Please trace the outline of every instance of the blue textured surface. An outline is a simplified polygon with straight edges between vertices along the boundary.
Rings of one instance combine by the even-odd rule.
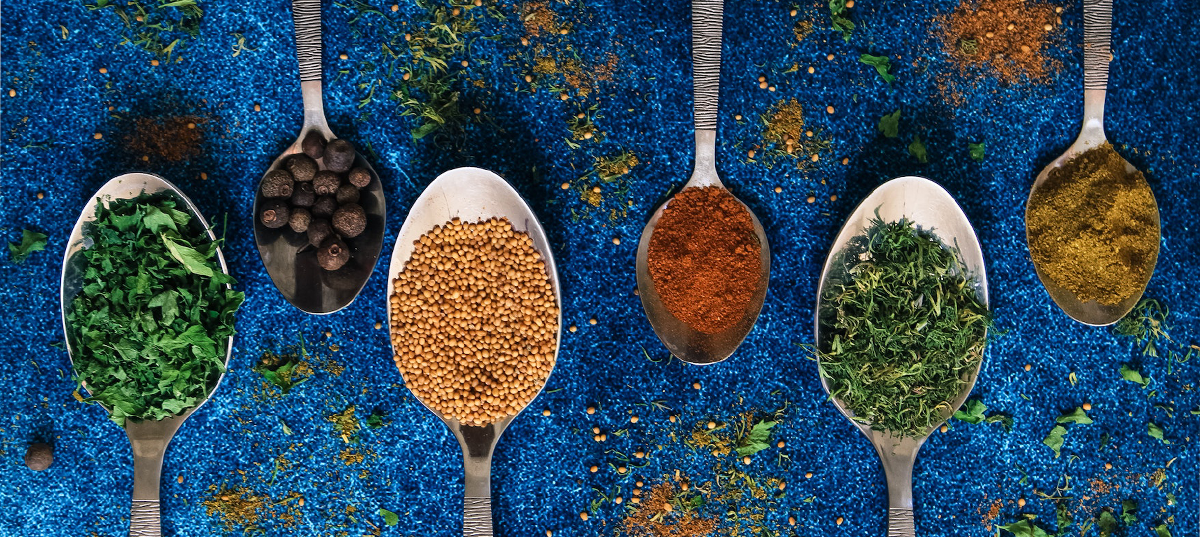
[[[689,176],[691,152],[689,4],[599,0],[551,6],[576,29],[554,43],[572,43],[586,59],[617,55],[614,77],[584,102],[598,102],[604,139],[569,149],[565,121],[577,108],[547,91],[514,93],[525,73],[516,6],[500,5],[508,22],[489,21],[471,54],[473,75],[488,82],[463,96],[492,121],[470,125],[466,142],[448,151],[408,136],[412,123],[380,96],[358,108],[376,74],[357,75],[361,60],[383,64],[378,40],[419,10],[415,6],[364,17],[351,32],[352,9],[325,5],[326,109],[334,132],[372,150],[389,199],[388,245],[421,188],[445,169],[468,164],[492,169],[512,181],[538,212],[555,247],[564,289],[564,322],[571,326],[547,389],[501,438],[493,466],[494,517],[498,536],[613,534],[620,509],[608,503],[586,523],[578,517],[600,489],[628,483],[609,468],[592,475],[587,466],[606,463],[605,449],[651,449],[650,465],[636,472],[648,479],[678,469],[695,476],[712,465],[669,443],[667,415],[634,404],[664,399],[687,424],[747,408],[771,410],[790,402],[775,436],[788,444],[757,458],[750,472],[787,479],[790,486],[767,522],[784,535],[883,535],[886,500],[882,473],[868,444],[823,398],[814,367],[798,345],[811,342],[812,308],[819,267],[842,220],[869,190],[895,175],[918,174],[940,182],[960,201],[983,243],[999,335],[990,347],[975,393],[992,409],[1013,415],[1015,428],[956,423],[928,441],[917,463],[914,488],[918,533],[933,536],[991,536],[979,512],[1001,499],[1000,522],[1031,512],[1052,528],[1054,504],[1033,491],[1052,492],[1066,474],[1081,518],[1131,497],[1142,505],[1134,536],[1171,517],[1176,537],[1199,533],[1196,361],[1166,371],[1163,359],[1145,358],[1106,329],[1079,326],[1057,310],[1035,278],[1024,241],[1023,203],[1036,172],[1069,145],[1079,127],[1082,76],[1077,45],[1052,50],[1065,67],[1049,84],[1003,87],[982,78],[956,107],[942,100],[937,75],[958,76],[929,34],[931,18],[950,8],[945,2],[860,2],[853,15],[860,27],[849,45],[828,30],[824,7],[800,5],[819,30],[797,45],[787,4],[765,0],[727,3],[718,164],[727,184],[761,217],[774,251],[772,284],[758,325],[732,360],[702,368],[646,360],[664,355],[633,294],[637,237],[652,207]],[[229,215],[227,259],[246,294],[230,373],[214,399],[184,425],[168,451],[162,487],[165,535],[209,535],[221,530],[201,505],[211,484],[244,485],[277,500],[294,490],[306,499],[293,528],[266,521],[266,535],[367,534],[381,524],[380,506],[401,514],[400,524],[383,535],[451,535],[460,532],[462,483],[459,448],[441,423],[410,397],[389,359],[384,300],[386,260],[351,308],[327,317],[308,317],[288,305],[272,287],[255,252],[249,215],[254,185],[270,162],[296,135],[302,115],[287,2],[208,1],[199,39],[185,45],[182,62],[153,68],[146,53],[118,42],[116,17],[89,12],[73,2],[39,0],[2,4],[0,227],[9,242],[29,227],[49,234],[49,247],[20,265],[0,261],[0,295],[7,325],[0,339],[0,535],[124,535],[132,476],[129,443],[99,408],[76,403],[61,332],[57,290],[60,261],[71,226],[89,194],[111,177],[135,169],[161,174],[184,188],[212,222]],[[1162,213],[1163,249],[1148,294],[1173,307],[1174,337],[1187,345],[1200,333],[1200,307],[1189,291],[1195,277],[1200,66],[1191,51],[1200,42],[1195,1],[1118,2],[1106,127],[1127,158],[1147,173]],[[760,137],[756,118],[781,97],[803,102],[812,124],[835,144],[813,168],[746,162],[746,151]],[[189,112],[210,117],[202,155],[186,163],[144,162],[121,144],[131,117]],[[572,219],[585,204],[559,184],[577,179],[596,157],[622,149],[636,153],[628,218]],[[281,399],[254,397],[262,379],[250,369],[265,349],[281,349],[299,334],[346,370],[339,377],[317,363],[317,375]],[[354,450],[369,453],[363,464],[345,465],[336,455],[347,447],[323,418],[354,404],[361,419],[377,407],[389,424],[363,433]],[[1041,443],[1059,413],[1090,401],[1094,425],[1072,425],[1060,459]],[[32,474],[21,462],[26,443],[41,438],[56,443],[56,462],[47,472]],[[857,56],[868,51],[891,54],[899,81],[889,88]],[[874,128],[879,116],[903,108],[901,139],[882,139]],[[1119,364],[1136,361],[1155,380],[1147,391],[1119,378]],[[1081,42],[1081,7],[1067,4],[1064,43]],[[917,131],[929,146],[930,164],[918,165],[904,149]],[[1146,435],[1149,419],[1166,427],[1169,446]],[[988,143],[983,163],[968,159],[967,141]],[[587,430],[630,430],[599,445]],[[254,49],[232,57],[235,31]],[[1094,478],[1116,487],[1108,495],[1091,491]],[[280,452],[294,464],[271,478]],[[759,90],[757,77],[766,75],[778,91]],[[1162,467],[1166,478],[1157,488],[1147,477]],[[779,450],[792,458],[789,468],[773,464]],[[281,434],[281,417],[295,434]]]

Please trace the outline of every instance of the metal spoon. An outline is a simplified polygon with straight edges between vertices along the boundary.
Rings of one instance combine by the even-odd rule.
[[[390,319],[392,314],[391,296],[394,292],[394,283],[413,253],[414,242],[427,232],[457,217],[467,223],[499,217],[508,218],[516,231],[524,231],[531,237],[534,246],[544,259],[559,312],[557,341],[561,341],[561,291],[553,256],[546,236],[535,214],[515,190],[502,178],[487,170],[467,167],[445,172],[433,181],[415,201],[397,238],[391,260],[386,301]],[[517,414],[510,415],[487,426],[465,425],[436,411],[421,401],[429,410],[442,419],[460,443],[464,457],[465,485],[463,535],[467,537],[492,536],[490,476],[492,454],[499,437]]]
[[[667,310],[655,289],[648,267],[648,251],[651,237],[664,210],[669,204],[670,199],[654,212],[642,232],[636,256],[636,276],[640,299],[648,319],[657,336],[672,354],[689,363],[706,364],[719,362],[731,356],[751,330],[761,310],[769,282],[770,262],[769,245],[760,221],[748,208],[761,249],[761,268],[756,289],[742,318],[724,332],[709,334],[697,331],[678,319]],[[696,154],[693,174],[683,189],[697,187],[724,187],[715,168],[715,146],[721,61],[723,0],[694,0],[692,4],[693,32],[694,117],[695,125]]]
[[[1103,123],[1111,44],[1112,0],[1085,0],[1083,4],[1084,17],[1084,119],[1080,134],[1072,145],[1060,156],[1041,171],[1031,189],[1029,199],[1046,180],[1052,170],[1062,166],[1075,157],[1106,142]],[[1136,293],[1115,305],[1109,306],[1093,301],[1081,302],[1074,293],[1058,285],[1045,274],[1035,261],[1034,267],[1039,279],[1055,303],[1072,318],[1085,324],[1098,326],[1109,325],[1124,317],[1139,301],[1148,283],[1157,260],[1159,248],[1156,240],[1144,282],[1140,282],[1140,290]],[[1124,161],[1126,172],[1132,174],[1137,170],[1130,162]],[[1155,221],[1159,219],[1157,204],[1153,208]],[[1026,210],[1027,217],[1029,204],[1027,199]],[[1029,239],[1027,227],[1027,244]]]
[[[981,248],[971,225],[951,195],[934,182],[918,177],[902,177],[884,183],[861,202],[847,220],[835,240],[825,263],[818,290],[815,312],[815,332],[817,349],[823,348],[821,324],[821,298],[832,278],[845,278],[845,273],[857,260],[846,258],[851,239],[864,233],[877,213],[884,222],[894,222],[907,217],[921,229],[933,232],[945,244],[956,248],[975,284],[978,295],[984,305],[988,304],[987,280]],[[950,404],[950,410],[943,413],[941,421],[931,427],[919,438],[895,436],[888,431],[873,430],[870,424],[853,420],[853,414],[842,401],[831,397],[833,403],[872,443],[882,462],[888,487],[889,506],[888,535],[895,537],[915,536],[912,494],[912,471],[918,451],[930,434],[956,411],[967,398],[978,376],[980,364],[976,366],[963,390]],[[827,381],[822,375],[821,384],[827,394],[831,392]]]
[[[84,208],[72,231],[64,257],[60,288],[60,306],[69,357],[74,365],[74,345],[67,324],[67,315],[71,302],[81,289],[85,264],[82,251],[92,246],[92,239],[84,234],[84,225],[95,220],[95,200],[100,200],[107,205],[107,200],[135,198],[144,193],[149,194],[169,192],[193,218],[192,225],[202,227],[212,241],[217,239],[194,203],[174,185],[162,178],[151,174],[131,173],[111,179],[94,194]],[[211,397],[223,378],[223,372],[201,403],[179,415],[155,421],[126,421],[125,430],[131,443],[134,460],[134,481],[130,521],[130,536],[155,537],[160,535],[160,509],[159,502],[161,469],[167,445],[183,422]],[[227,369],[233,346],[233,338],[229,337],[226,347],[225,365]],[[217,259],[223,273],[229,274],[222,252],[217,248]]]
[[[361,153],[356,153],[354,167],[364,167],[373,177],[367,187],[360,189],[359,204],[367,215],[367,228],[357,237],[344,240],[353,253],[348,263],[336,271],[326,271],[318,265],[315,248],[308,243],[306,235],[293,232],[286,226],[276,229],[267,228],[258,218],[260,204],[265,201],[257,188],[254,204],[254,236],[261,259],[273,283],[290,303],[305,312],[315,314],[328,314],[346,307],[358,296],[374,269],[382,248],[386,212],[384,196],[379,177]],[[318,132],[327,142],[336,138],[328,126],[323,109],[322,74],[321,0],[293,0],[292,6],[304,108],[304,123],[299,137],[272,164],[267,173],[282,166],[286,158],[302,151],[302,140],[311,132]]]

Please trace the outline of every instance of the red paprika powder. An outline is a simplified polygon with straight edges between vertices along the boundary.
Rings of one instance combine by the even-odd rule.
[[[756,290],[761,268],[761,250],[750,212],[729,192],[719,187],[686,188],[669,201],[650,239],[647,258],[648,269],[655,289],[667,310],[674,316],[695,330],[708,334],[719,333],[735,325],[742,317]]]

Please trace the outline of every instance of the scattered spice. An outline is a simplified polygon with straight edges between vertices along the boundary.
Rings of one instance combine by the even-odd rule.
[[[562,184],[563,189],[574,189],[584,204],[580,209],[571,208],[572,218],[577,221],[591,216],[593,212],[607,215],[610,222],[616,222],[626,217],[632,201],[631,192],[634,178],[631,171],[641,163],[635,153],[629,151],[594,157],[593,167],[572,182]]]
[[[1026,213],[1027,232],[1031,257],[1043,277],[1074,294],[1081,301],[1115,305],[1141,291],[1151,275],[1159,241],[1159,224],[1154,196],[1140,171],[1127,172],[1124,160],[1116,153],[1111,144],[1106,143],[1081,154],[1050,172],[1044,183],[1032,193]]]
[[[671,314],[694,329],[707,334],[716,334],[728,329],[742,320],[759,284],[762,246],[758,242],[750,212],[732,194],[720,187],[686,188],[669,201],[650,239],[647,262],[652,282],[664,305]]]
[[[1054,5],[1046,2],[1026,0],[961,0],[952,13],[938,17],[935,21],[944,49],[955,67],[964,73],[979,72],[1008,84],[1033,81],[1041,83],[1049,80],[1048,74],[1061,70],[1061,62],[1046,55],[1050,46],[1062,37],[1061,25]]]
[[[761,116],[762,128],[762,147],[768,158],[764,159],[770,165],[779,158],[793,158],[799,167],[818,160],[816,155],[830,148],[831,143],[827,136],[817,134],[813,127],[807,125],[804,113],[804,107],[793,97],[791,100],[780,100],[775,103]],[[755,154],[752,149],[748,154],[748,158],[755,159]]]
[[[432,409],[465,424],[482,426],[519,412],[536,396],[553,368],[557,345],[559,312],[544,260],[527,233],[515,230],[507,219],[492,219],[472,224],[455,219],[430,231],[414,242],[414,253],[394,282],[390,305],[394,360],[412,393]]]
[[[197,116],[161,116],[157,117],[139,117],[134,120],[132,131],[126,138],[129,151],[134,155],[151,156],[164,159],[169,162],[177,162],[191,159],[200,155],[204,138],[204,129],[200,128],[209,119]]]

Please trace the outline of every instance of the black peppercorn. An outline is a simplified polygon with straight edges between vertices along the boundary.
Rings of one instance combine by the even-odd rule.
[[[366,216],[362,207],[355,203],[350,203],[341,206],[337,209],[332,218],[332,223],[335,230],[344,238],[352,238],[357,236],[365,230],[366,224]]]
[[[308,156],[313,159],[321,159],[325,150],[326,144],[324,136],[318,131],[314,129],[309,131],[301,143],[302,151]]]
[[[350,257],[350,253],[345,243],[339,237],[333,236],[326,239],[318,251],[317,254],[319,265],[326,270],[337,270],[347,263]]]
[[[349,171],[353,164],[355,159],[355,148],[348,142],[341,139],[335,139],[325,146],[323,163],[327,169],[339,173],[343,173]]]
[[[28,468],[35,471],[42,471],[47,469],[53,462],[53,447],[47,443],[37,442],[29,445],[26,452],[24,460]]]
[[[314,189],[311,181],[307,182],[299,182],[295,183],[292,196],[289,203],[294,207],[310,207],[314,204],[316,197]]]
[[[360,194],[358,188],[351,184],[343,184],[338,189],[335,195],[337,201],[339,205],[344,205],[350,203],[357,203],[360,198]]]
[[[333,230],[327,219],[313,218],[308,226],[307,233],[310,245],[319,246],[329,237],[333,235]]]
[[[328,218],[332,216],[338,207],[336,200],[333,196],[319,196],[316,200],[311,208],[311,212],[315,217]]]
[[[312,217],[310,212],[304,208],[292,208],[288,224],[292,230],[298,233],[302,233],[306,232],[310,224]]]
[[[290,212],[287,204],[280,200],[271,200],[263,203],[260,213],[260,221],[266,226],[270,228],[279,228],[288,224],[290,216]]]
[[[284,167],[292,174],[295,181],[300,182],[304,182],[311,181],[318,170],[318,166],[315,160],[304,154],[294,154],[285,161]]]
[[[283,169],[277,169],[269,172],[265,175],[262,181],[261,188],[263,196],[269,198],[286,198],[292,196],[294,180],[291,173]]]
[[[322,196],[327,195],[335,195],[341,183],[341,179],[338,174],[324,169],[323,171],[317,172],[313,180],[313,185],[315,193]]]
[[[349,173],[349,182],[359,188],[364,188],[370,184],[372,178],[370,173],[366,168],[360,167],[352,169]]]

